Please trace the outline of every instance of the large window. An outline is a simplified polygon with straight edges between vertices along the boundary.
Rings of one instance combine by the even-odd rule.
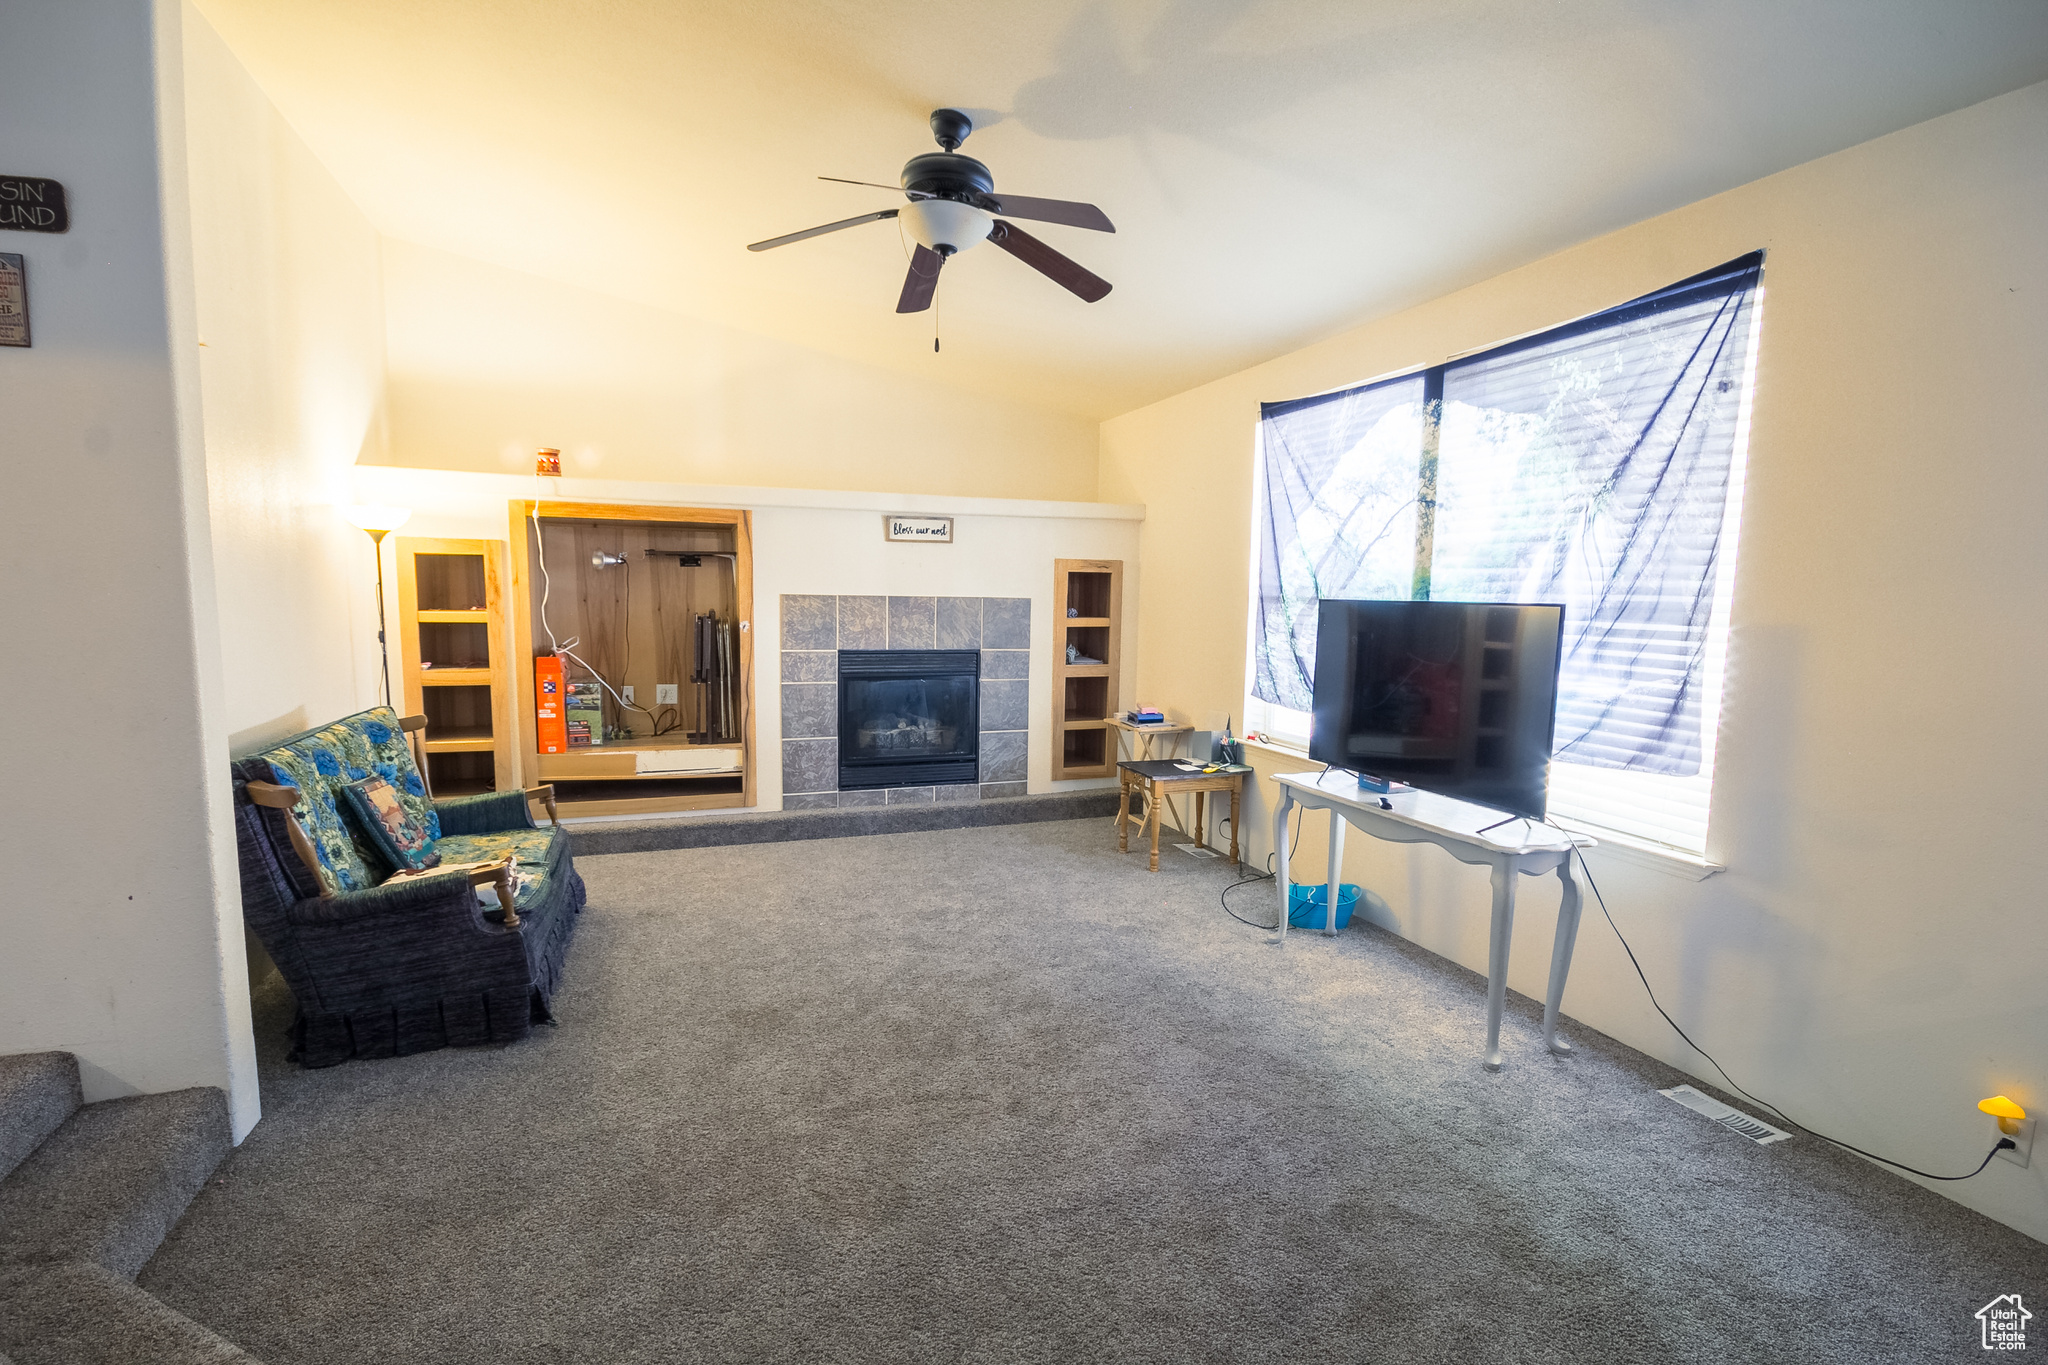
[[[1264,407],[1260,426],[1259,557],[1247,724],[1296,742],[1307,738],[1318,604],[1323,597],[1563,603],[1566,625],[1550,795],[1553,816],[1697,855],[1704,852],[1762,253],[1756,253],[1597,315],[1408,376]]]

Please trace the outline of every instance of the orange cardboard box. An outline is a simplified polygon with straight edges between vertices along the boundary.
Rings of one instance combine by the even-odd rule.
[[[534,659],[538,753],[547,754],[565,753],[568,748],[565,714],[566,693],[562,658],[555,656],[544,656]]]

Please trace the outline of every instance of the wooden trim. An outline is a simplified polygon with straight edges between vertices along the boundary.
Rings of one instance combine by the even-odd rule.
[[[540,501],[536,515],[543,518],[641,521],[744,526],[750,521],[750,513],[744,509],[711,509],[679,505]],[[535,505],[529,498],[513,502],[521,518],[525,518]]]
[[[697,808],[755,805],[758,760],[755,684],[754,577],[750,510],[659,504],[593,503],[521,499],[508,501],[508,556],[514,644],[508,655],[518,676],[513,681],[516,714],[506,732],[514,737],[515,781],[522,784],[543,777],[534,726],[534,618],[531,573],[533,519],[583,519],[732,527],[734,531],[734,607],[739,626],[739,687],[742,716],[742,793],[715,797],[635,798],[567,803],[573,813],[646,813]]]
[[[497,742],[493,735],[424,741],[423,747],[427,753],[494,752]]]
[[[245,792],[254,804],[285,811],[289,841],[320,889],[320,899],[329,898],[331,894],[321,873],[316,852],[293,810],[303,795],[298,788],[250,780],[244,784]]]
[[[1118,712],[1121,670],[1121,605],[1123,560],[1055,560],[1051,673],[1051,778],[1056,781],[1110,776],[1116,772],[1119,755],[1107,719]],[[1066,617],[1072,576],[1080,573],[1109,575],[1109,587],[1106,617]],[[1070,665],[1065,662],[1069,630],[1105,630],[1107,642],[1101,665]],[[1066,706],[1066,685],[1069,678],[1100,678],[1106,680],[1101,715],[1093,708],[1070,717]],[[1065,736],[1072,731],[1104,732],[1103,763],[1070,767],[1066,765]]]
[[[755,804],[757,760],[754,667],[755,652],[752,625],[753,615],[753,554],[751,538],[751,513],[740,509],[735,522],[735,608],[739,621],[740,651],[740,703],[742,710],[742,805],[750,807]]]
[[[514,855],[508,853],[504,860],[491,867],[470,870],[466,875],[471,888],[487,885],[494,887],[504,914],[504,926],[509,929],[518,928],[521,923],[516,911],[513,891],[510,882],[510,874],[514,864]]]
[[[747,802],[744,793],[728,793],[697,796],[631,797],[563,800],[560,805],[563,818],[604,815],[669,813],[684,810],[737,809]]]
[[[513,639],[508,658],[516,676],[512,679],[513,715],[508,731],[512,760],[513,784],[523,786],[539,777],[536,733],[533,719],[535,712],[532,589],[529,564],[532,556],[528,510],[536,504],[526,501],[508,502],[509,531],[507,543]]]
[[[427,687],[488,686],[491,690],[490,706],[492,739],[488,746],[464,742],[460,751],[444,741],[427,748],[424,714],[415,715],[419,728],[415,757],[432,797],[427,753],[490,750],[494,757],[494,787],[509,791],[517,786],[516,738],[511,730],[515,707],[510,669],[513,649],[505,627],[505,542],[485,539],[418,537],[401,537],[396,540],[400,618],[400,648],[406,710],[423,714]],[[416,556],[422,554],[468,555],[482,558],[485,582],[485,607],[480,610],[419,610]],[[420,624],[478,623],[485,624],[490,665],[482,669],[423,669],[420,665]]]

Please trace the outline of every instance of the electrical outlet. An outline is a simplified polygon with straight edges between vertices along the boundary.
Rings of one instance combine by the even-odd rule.
[[[2018,1132],[2006,1134],[2015,1144],[2013,1148],[2000,1150],[1996,1156],[2024,1168],[2029,1166],[2031,1149],[2037,1120],[2031,1118],[2017,1122]]]
[[[673,705],[678,703],[678,684],[672,683],[656,683],[656,699],[658,705]]]
[[[635,700],[635,690],[632,685],[628,684],[622,687],[621,691],[624,702],[631,705]]]

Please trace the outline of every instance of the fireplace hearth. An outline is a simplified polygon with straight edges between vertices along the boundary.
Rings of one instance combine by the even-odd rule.
[[[844,790],[971,784],[980,782],[979,650],[842,650],[838,652],[839,788]]]

